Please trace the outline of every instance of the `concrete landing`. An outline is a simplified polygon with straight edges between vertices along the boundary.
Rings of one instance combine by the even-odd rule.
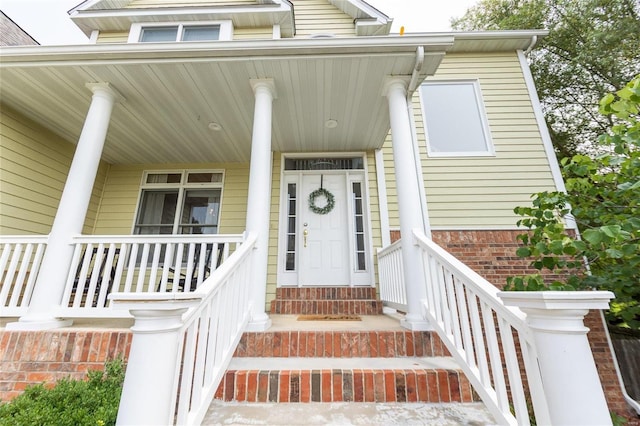
[[[296,426],[301,425],[348,426],[356,425],[381,426],[399,425],[406,426],[428,425],[433,426],[450,426],[467,425],[474,426],[495,425],[494,420],[482,403],[454,403],[442,404],[420,403],[355,403],[351,402],[333,403],[243,403],[214,401],[201,425],[207,426],[220,425],[281,425]]]

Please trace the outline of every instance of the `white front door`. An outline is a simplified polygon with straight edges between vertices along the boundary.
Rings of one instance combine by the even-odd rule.
[[[279,230],[278,271],[277,281],[279,286],[370,286],[374,284],[371,232],[366,191],[366,174],[362,158],[345,159],[330,158],[290,160],[291,169],[285,168],[282,178]],[[309,204],[310,194],[321,188],[326,189],[333,196],[334,202],[333,208],[324,214],[312,211]],[[319,164],[332,164],[332,170],[309,170],[309,165]],[[315,206],[322,209],[326,204],[326,198],[321,195],[315,199]]]
[[[350,285],[350,246],[349,242],[346,173],[338,174],[305,174],[301,176],[300,207],[300,213],[299,217],[302,241],[299,247],[299,281],[300,285],[345,286]],[[330,212],[323,214],[313,212],[309,207],[309,195],[322,186],[334,196],[334,207]],[[315,206],[321,208],[326,206],[326,198],[322,195],[315,198]]]

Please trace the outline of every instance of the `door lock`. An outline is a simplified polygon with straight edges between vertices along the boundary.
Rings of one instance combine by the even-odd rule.
[[[306,249],[307,245],[307,241],[308,231],[306,228],[303,232],[303,236],[304,246]]]

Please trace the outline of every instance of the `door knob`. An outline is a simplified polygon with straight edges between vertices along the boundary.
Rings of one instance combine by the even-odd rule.
[[[307,246],[307,241],[308,231],[306,228],[303,232],[304,247],[306,248]]]

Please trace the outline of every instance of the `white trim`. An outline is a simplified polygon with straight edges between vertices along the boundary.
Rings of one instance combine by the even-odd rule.
[[[380,221],[382,247],[385,247],[391,244],[390,239],[390,230],[388,208],[387,190],[386,185],[385,171],[383,150],[381,149],[375,150],[376,177],[378,193],[378,201]]]
[[[544,116],[531,72],[523,52],[520,50],[517,52],[519,61],[529,95],[537,124],[551,171],[551,172],[557,191],[566,193],[566,189],[559,165]],[[575,221],[571,216],[565,217],[568,228],[578,230],[577,225]]]
[[[273,34],[272,38],[275,39],[281,39],[281,29],[280,24],[274,24],[273,26],[273,30],[272,34]]]
[[[482,95],[480,84],[478,79],[435,79],[423,82],[418,89],[426,141],[427,153],[429,158],[472,157],[492,157],[496,155],[486,111],[485,104]],[[431,150],[427,116],[425,112],[426,101],[421,90],[425,86],[434,86],[440,85],[446,86],[453,85],[471,85],[475,98],[477,111],[480,117],[480,123],[484,139],[486,150],[482,151],[454,151],[450,152],[442,151],[434,152]],[[453,117],[451,121],[455,121]]]
[[[171,22],[153,22],[133,23],[131,26],[127,43],[150,43],[148,42],[141,42],[140,39],[143,28],[164,27],[177,27],[176,40],[173,42],[190,43],[190,41],[186,42],[180,39],[185,27],[211,26],[215,25],[219,25],[219,36],[218,41],[228,41],[233,39],[233,26],[231,20],[218,20],[216,21],[193,21]],[[211,42],[211,40],[207,40],[205,41],[198,41],[198,43]]]

